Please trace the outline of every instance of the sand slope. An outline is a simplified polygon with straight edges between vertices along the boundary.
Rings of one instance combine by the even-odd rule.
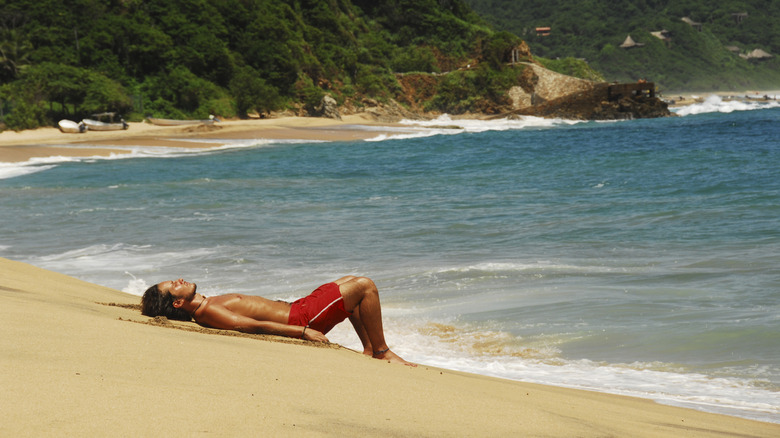
[[[2,390],[0,436],[295,436],[460,437],[511,436],[540,437],[605,436],[628,437],[780,437],[780,426],[660,405],[646,400],[500,380],[422,366],[415,369],[368,358],[344,348],[318,348],[306,342],[284,338],[226,336],[207,331],[188,331],[153,325],[135,309],[100,303],[137,304],[139,298],[11,260],[0,259],[0,386]],[[177,327],[196,328],[194,323],[178,323]]]

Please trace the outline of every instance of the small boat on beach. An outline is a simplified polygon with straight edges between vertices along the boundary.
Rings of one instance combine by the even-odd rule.
[[[219,120],[212,116],[208,119],[191,120],[171,119],[158,118],[150,117],[146,118],[153,124],[159,126],[171,126],[194,125],[201,124],[210,125]]]
[[[58,122],[59,129],[64,133],[82,133],[86,132],[87,128],[83,122],[79,123],[70,120],[64,119]]]
[[[83,119],[81,123],[85,124],[88,130],[97,131],[108,131],[128,129],[128,124],[123,121],[120,123],[110,123],[102,122],[97,120],[89,119]]]
[[[89,130],[98,131],[126,130],[129,126],[122,117],[119,117],[119,122],[113,122],[115,113],[111,112],[106,113],[94,114],[91,116],[99,120],[92,119],[83,119],[82,122]],[[104,122],[100,120],[102,118],[109,118],[109,122]]]

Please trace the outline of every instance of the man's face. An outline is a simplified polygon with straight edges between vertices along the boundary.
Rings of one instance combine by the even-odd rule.
[[[197,286],[196,284],[187,282],[182,279],[180,279],[173,281],[165,281],[158,284],[158,289],[163,293],[168,292],[172,295],[174,299],[182,299],[186,301],[190,301],[195,297]]]

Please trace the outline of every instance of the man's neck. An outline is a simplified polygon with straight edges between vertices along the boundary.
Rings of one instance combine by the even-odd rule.
[[[181,308],[186,311],[192,315],[197,309],[201,307],[205,298],[202,294],[196,293],[192,300],[183,304]]]

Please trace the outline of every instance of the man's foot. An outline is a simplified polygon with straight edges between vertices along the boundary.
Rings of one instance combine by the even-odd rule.
[[[417,367],[417,364],[412,363],[405,360],[387,348],[387,349],[376,351],[374,351],[372,356],[377,359],[386,360],[391,363],[397,363],[413,367]]]

